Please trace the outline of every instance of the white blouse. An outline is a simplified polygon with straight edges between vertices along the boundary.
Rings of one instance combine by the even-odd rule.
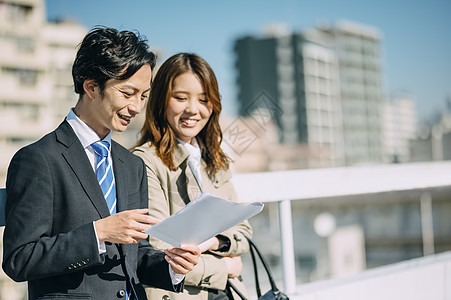
[[[178,140],[185,148],[188,152],[189,153],[188,164],[194,176],[200,187],[202,186],[201,169],[201,152],[198,144],[195,138],[192,139],[193,143],[194,144],[187,143],[180,140]]]

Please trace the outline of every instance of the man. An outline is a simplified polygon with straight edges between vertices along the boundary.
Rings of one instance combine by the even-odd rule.
[[[182,291],[184,274],[192,270],[200,254],[199,247],[192,245],[183,245],[179,248],[166,248],[165,253],[157,251],[150,246],[143,231],[157,220],[147,215],[147,187],[146,170],[143,161],[115,142],[111,140],[111,130],[123,132],[132,118],[141,111],[150,91],[151,71],[155,64],[155,55],[149,51],[145,40],[128,31],[119,32],[110,28],[96,28],[86,35],[79,48],[72,70],[76,94],[80,96],[78,102],[58,128],[35,143],[23,148],[16,153],[9,166],[7,178],[6,226],[4,233],[4,246],[3,269],[14,281],[28,281],[29,299],[146,299],[143,284],[175,291]]]

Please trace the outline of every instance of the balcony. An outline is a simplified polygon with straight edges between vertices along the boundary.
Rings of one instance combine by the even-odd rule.
[[[43,71],[47,68],[48,61],[51,59],[46,50],[43,43],[38,40],[34,35],[26,36],[21,38],[16,37],[6,41],[0,41],[0,44],[2,48],[2,57],[0,57],[0,65],[4,66],[13,67]]]
[[[1,92],[0,97],[0,102],[9,102],[21,104],[40,105],[49,105],[52,93],[52,89],[51,82],[43,79],[42,73],[35,73],[36,78],[35,82],[28,83],[23,81],[16,73],[9,76],[0,76],[0,88]]]
[[[23,140],[29,140],[29,142],[35,141],[51,130],[54,125],[51,119],[45,117],[46,110],[41,107],[32,105],[30,106],[20,106],[17,108],[6,109],[0,112],[0,118],[4,125],[0,129],[0,137],[4,139]],[[15,148],[15,152],[24,144],[19,144],[9,145]]]

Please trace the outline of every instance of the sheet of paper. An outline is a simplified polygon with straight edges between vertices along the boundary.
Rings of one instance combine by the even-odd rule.
[[[199,244],[207,240],[262,211],[264,205],[260,202],[255,202],[247,204],[237,203],[220,198],[207,193],[202,193],[195,201],[191,202],[182,209],[159,223],[152,226],[144,231],[149,235],[155,237],[178,248],[182,243]]]

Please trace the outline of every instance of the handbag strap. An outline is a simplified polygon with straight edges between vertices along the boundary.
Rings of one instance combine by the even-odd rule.
[[[231,290],[232,290],[243,300],[248,300],[243,294],[231,281],[231,280],[228,279],[227,282],[227,286],[231,288]]]
[[[268,265],[266,261],[254,243],[247,237],[246,237],[248,241],[249,245],[249,252],[250,252],[253,264],[254,274],[256,287],[257,297],[260,298],[261,296],[261,291],[259,281],[256,257],[256,252],[261,262],[264,267],[268,277],[271,286],[271,290],[276,294],[278,294],[279,290],[276,285]],[[230,288],[236,292],[239,297],[243,300],[248,300],[234,285],[230,280],[227,280],[227,284]]]
[[[256,246],[250,239],[246,237],[248,241],[250,247],[250,251],[253,263],[256,286],[257,296],[261,298],[261,293],[259,281],[258,276],[257,265],[255,256],[254,251],[256,252],[261,262],[264,267],[268,277],[271,286],[271,290],[276,293],[280,292],[279,291],[272,276],[271,272],[267,263],[263,256],[260,252]]]
[[[257,266],[254,250],[254,246],[256,246],[250,243],[252,243],[249,238],[248,240],[249,244],[249,251],[251,255],[253,266],[254,274],[256,289],[257,294],[258,298],[261,297],[261,291],[259,281]]]

